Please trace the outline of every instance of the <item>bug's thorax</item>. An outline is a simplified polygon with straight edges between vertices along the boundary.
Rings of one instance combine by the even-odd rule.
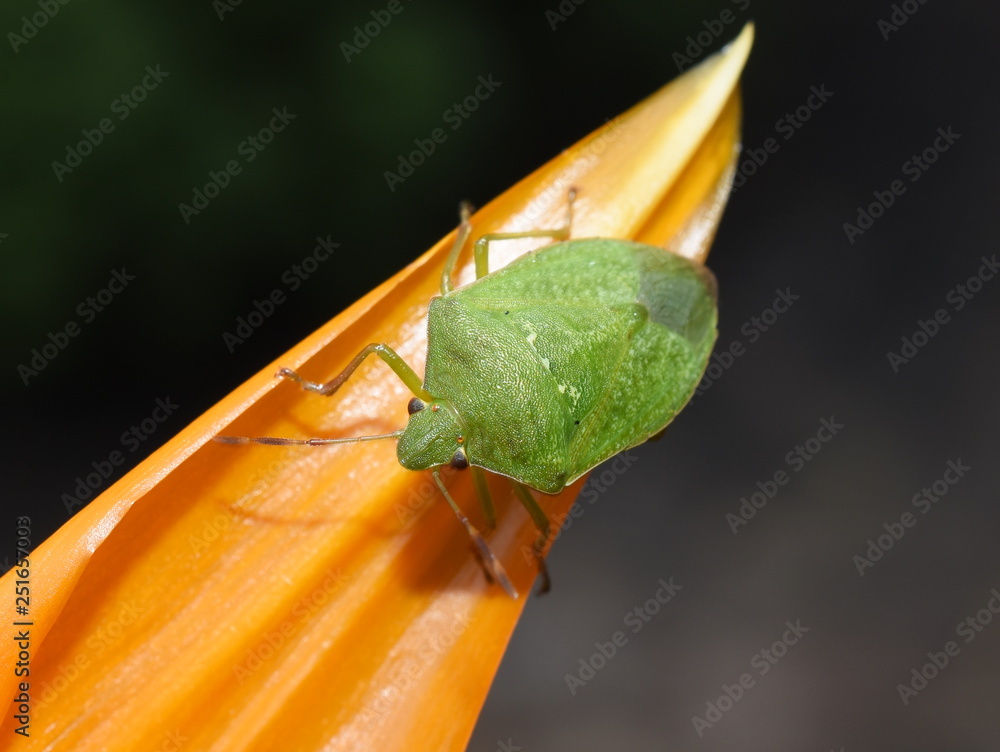
[[[414,397],[407,408],[411,416],[397,444],[397,454],[400,464],[407,469],[418,470],[449,464],[460,469],[468,466],[465,447],[466,431],[462,420],[454,406],[448,400],[436,399],[426,402]]]

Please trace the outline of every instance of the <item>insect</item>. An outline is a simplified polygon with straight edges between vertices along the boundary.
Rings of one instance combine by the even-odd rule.
[[[431,470],[439,489],[468,532],[488,578],[497,581],[513,598],[518,595],[497,557],[448,492],[438,470],[444,466],[470,470],[488,528],[495,526],[496,515],[483,470],[506,476],[541,534],[534,548],[543,579],[540,593],[550,584],[542,555],[552,532],[547,517],[530,490],[553,495],[602,462],[661,433],[690,398],[705,369],[716,338],[717,307],[715,277],[703,266],[654,246],[622,240],[595,238],[569,240],[575,190],[569,192],[566,224],[557,229],[485,234],[474,242],[476,281],[455,290],[451,279],[459,254],[472,232],[469,205],[462,205],[460,226],[441,275],[441,295],[429,301],[425,375],[422,380],[386,343],[365,346],[336,378],[326,383],[310,382],[286,367],[275,374],[323,396],[333,395],[370,354],[382,359],[414,395],[408,404],[408,425],[389,434],[345,439],[299,439],[219,436],[219,442],[316,446],[388,438],[396,438],[399,464],[411,470]],[[489,272],[489,245],[494,241],[548,236],[557,242],[525,254],[498,271]]]

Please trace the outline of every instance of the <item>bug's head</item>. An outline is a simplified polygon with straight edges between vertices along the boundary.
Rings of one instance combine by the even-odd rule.
[[[450,465],[457,469],[464,469],[469,464],[464,447],[464,432],[458,414],[450,404],[442,400],[426,402],[414,397],[408,405],[410,417],[397,445],[397,454],[400,464],[407,469],[420,470],[443,465]]]

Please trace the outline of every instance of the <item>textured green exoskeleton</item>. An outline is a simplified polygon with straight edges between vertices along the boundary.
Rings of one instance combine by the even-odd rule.
[[[717,333],[713,278],[700,266],[656,247],[621,240],[583,239],[555,244],[519,258],[505,268],[431,301],[428,314],[428,353],[423,388],[442,410],[414,412],[399,440],[398,456],[403,467],[418,470],[450,463],[457,450],[463,449],[469,463],[547,493],[556,493],[596,465],[662,430],[687,402],[703,373]]]
[[[628,241],[596,238],[558,242],[523,256],[496,272],[488,273],[488,242],[516,237],[569,237],[569,226],[555,230],[485,235],[475,243],[476,281],[452,290],[451,274],[469,234],[468,208],[463,206],[463,223],[442,275],[442,295],[429,302],[426,370],[423,381],[385,344],[368,345],[334,381],[324,384],[305,381],[286,368],[278,374],[322,395],[333,394],[371,352],[380,356],[413,392],[406,428],[390,434],[356,439],[284,439],[219,437],[231,443],[320,444],[398,437],[397,455],[402,466],[415,470],[432,469],[440,489],[472,537],[486,572],[516,596],[502,566],[448,493],[436,469],[446,465],[461,469],[471,467],[489,527],[495,523],[495,512],[480,468],[513,479],[515,491],[542,533],[535,549],[544,575],[542,553],[550,535],[549,521],[528,489],[555,494],[599,463],[660,433],[690,398],[706,367],[716,336],[716,295],[714,278],[707,269],[661,248]]]

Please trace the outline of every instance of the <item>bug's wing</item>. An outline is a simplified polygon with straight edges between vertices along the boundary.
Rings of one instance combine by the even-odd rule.
[[[617,453],[645,441],[668,425],[690,399],[706,368],[717,333],[716,287],[714,277],[703,267],[652,246],[634,245],[632,250],[639,276],[637,301],[648,313],[648,319],[628,335],[626,349],[598,404],[582,423],[571,444],[569,456],[571,470],[568,482]]]

